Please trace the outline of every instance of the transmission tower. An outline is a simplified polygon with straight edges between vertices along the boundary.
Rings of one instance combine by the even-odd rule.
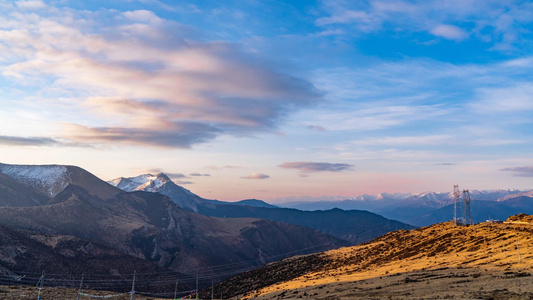
[[[460,206],[460,193],[458,185],[454,185],[453,195],[454,199],[454,210],[453,221],[455,225],[461,225],[462,221],[461,223],[460,217],[461,219]],[[459,209],[459,213],[458,215],[458,211]]]
[[[465,225],[472,225],[473,223],[472,212],[470,204],[471,200],[469,190],[467,189],[465,190],[463,190],[463,195],[464,211],[463,213],[464,217],[464,221]]]

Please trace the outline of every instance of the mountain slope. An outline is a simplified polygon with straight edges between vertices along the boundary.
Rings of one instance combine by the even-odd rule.
[[[34,286],[42,271],[46,274],[46,285],[78,287],[80,283],[73,279],[79,279],[81,274],[85,274],[85,281],[84,288],[115,290],[124,290],[122,286],[131,284],[132,275],[135,270],[140,271],[145,274],[151,274],[149,284],[142,287],[144,289],[169,289],[174,288],[173,283],[164,283],[165,276],[179,277],[185,279],[188,277],[177,272],[171,272],[160,267],[155,263],[137,257],[126,255],[122,252],[104,245],[67,235],[47,235],[25,230],[17,229],[0,224],[0,285],[18,285],[22,284]],[[193,284],[186,284],[184,279],[182,285],[192,288]]]
[[[0,163],[0,173],[10,178],[19,184],[21,184],[35,193],[39,193],[44,196],[50,199],[60,193],[69,185],[77,185],[89,191],[94,195],[104,199],[111,198],[121,193],[121,190],[110,185],[83,169],[75,166],[51,165],[12,165]]]
[[[10,177],[4,174],[0,173],[0,206],[29,206],[40,205],[47,202],[50,199],[47,196],[26,187]]]
[[[412,229],[416,227],[403,223],[387,219],[379,215],[365,211],[355,210],[346,211],[339,209],[335,209],[324,211],[302,211],[294,209],[280,208],[270,208],[227,205],[220,204],[213,207],[199,207],[199,213],[210,216],[234,218],[252,217],[271,220],[304,226],[316,229],[327,233],[355,244],[365,242],[388,232],[400,229]]]
[[[197,206],[204,204],[204,199],[194,194],[188,190],[176,184],[166,175],[162,173],[156,174],[158,175],[145,174],[135,177],[126,178],[122,177],[109,181],[108,183],[126,192],[140,191],[153,192],[157,192],[167,196],[181,207],[190,211],[197,212]]]
[[[349,241],[353,244],[364,242],[390,231],[400,229],[413,229],[413,226],[384,218],[371,212],[357,210],[347,211],[336,209],[325,211],[301,211],[296,209],[280,208],[267,204],[259,200],[245,200],[233,203],[204,199],[181,187],[172,182],[167,176],[161,173],[155,176],[148,174],[130,178],[119,178],[109,182],[128,191],[141,190],[160,193],[167,196],[180,206],[207,216],[226,218],[258,218],[304,226],[325,232],[338,238]]]
[[[215,289],[223,289],[224,295],[238,296],[239,299],[254,297],[258,299],[292,299],[296,298],[319,299],[378,299],[390,297],[397,299],[451,298],[486,299],[491,298],[507,299],[514,295],[518,299],[528,299],[532,296],[524,286],[530,286],[533,248],[529,247],[533,228],[529,225],[501,224],[485,223],[467,227],[459,227],[449,223],[443,223],[409,231],[402,230],[386,234],[366,244],[299,257],[285,259],[236,276],[215,286]],[[256,288],[258,293],[251,293]]]
[[[54,188],[65,184],[45,180],[29,174],[43,173],[40,166],[33,171],[31,166],[9,168],[19,173],[7,172],[15,181],[20,180],[19,184],[25,188],[31,189],[31,182],[43,182],[47,184],[37,185],[36,193],[48,192],[52,186],[55,194],[43,204],[20,207],[8,206],[0,207],[0,223],[14,227],[54,235],[70,235],[107,246],[126,254],[157,264],[161,268],[193,273],[195,269],[201,268],[213,274],[213,278],[230,274],[216,266],[230,264],[239,266],[230,272],[237,272],[296,253],[301,254],[339,247],[347,243],[318,231],[300,226],[256,219],[224,219],[208,217],[190,212],[181,208],[167,197],[157,193],[141,192],[124,192],[100,180],[85,170],[75,167],[54,168],[50,170],[61,170],[61,176],[49,176],[44,172],[46,178],[59,178],[68,183],[62,191],[58,192]]]

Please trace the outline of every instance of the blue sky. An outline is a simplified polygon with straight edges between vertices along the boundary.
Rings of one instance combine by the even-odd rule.
[[[4,163],[79,165],[105,179],[162,171],[174,174],[176,180],[203,197],[230,200],[249,198],[274,199],[298,196],[357,196],[363,193],[449,191],[455,183],[470,189],[532,188],[533,168],[532,144],[533,88],[533,5],[527,1],[191,1],[126,0],[122,1],[0,1],[0,156]]]

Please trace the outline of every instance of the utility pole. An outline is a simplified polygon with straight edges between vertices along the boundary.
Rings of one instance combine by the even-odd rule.
[[[470,204],[471,200],[469,190],[467,189],[465,190],[463,190],[463,195],[464,209],[464,213],[463,211],[465,225],[473,225],[472,211],[471,208]]]
[[[213,278],[212,281],[212,287],[211,291],[212,289],[211,294],[211,299],[214,300],[214,287]]]
[[[134,270],[132,285],[132,289],[130,293],[130,300],[133,300],[133,296],[135,292],[135,283],[136,271]]]
[[[177,292],[178,282],[178,278],[176,281],[174,295],[174,299],[178,298],[177,297]]]
[[[38,300],[41,300],[42,298],[42,293],[44,282],[44,272],[43,270],[42,275],[38,283],[39,287],[38,298]]]
[[[458,207],[460,199],[460,193],[458,185],[454,185],[453,195],[454,201],[454,212],[453,221],[456,226],[459,225],[460,225],[460,223],[458,219]]]
[[[198,272],[197,270],[196,283],[196,298],[197,300],[199,296],[198,293],[198,288],[199,290],[198,285]]]
[[[79,288],[78,293],[77,300],[81,299],[80,298],[81,291],[84,277],[84,274],[82,274],[82,275]]]

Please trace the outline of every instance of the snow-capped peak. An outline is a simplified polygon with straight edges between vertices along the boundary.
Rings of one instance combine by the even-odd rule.
[[[68,175],[67,168],[66,166],[58,165],[18,165],[0,164],[0,172],[24,184],[32,186],[52,197],[56,195],[64,189],[71,181]]]
[[[156,191],[168,182],[170,182],[168,176],[162,173],[156,175],[148,174],[143,174],[135,177],[131,177],[127,178],[121,177],[108,182],[109,183],[127,192],[138,191],[147,191],[152,192]]]

